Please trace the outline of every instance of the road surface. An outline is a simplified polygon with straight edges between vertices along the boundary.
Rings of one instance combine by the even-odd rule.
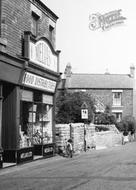
[[[66,158],[57,156],[52,158],[35,161],[21,165],[16,166],[0,170],[0,190],[136,190],[136,142],[132,142],[125,145],[123,145],[109,149],[99,150],[92,150],[85,153],[85,152],[75,156],[72,158]]]

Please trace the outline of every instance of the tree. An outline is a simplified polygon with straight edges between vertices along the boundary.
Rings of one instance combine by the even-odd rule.
[[[97,116],[96,123],[99,124],[106,124],[104,125],[109,124],[116,124],[116,119],[114,115],[113,115],[111,111],[111,107],[108,105],[106,105],[105,110],[103,113],[97,114]]]
[[[94,105],[94,101],[92,97],[88,94],[84,92],[65,92],[65,94],[63,95],[58,96],[56,99],[56,123],[74,123],[83,122],[83,120],[81,118],[81,106],[84,101],[87,103],[88,107],[88,122],[91,122],[93,118],[93,114],[95,109]]]

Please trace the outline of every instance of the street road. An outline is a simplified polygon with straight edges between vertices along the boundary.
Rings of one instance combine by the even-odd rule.
[[[0,173],[0,190],[136,190],[136,141],[128,144],[115,147],[111,149],[97,150],[93,150],[77,155],[72,158],[65,158],[57,156],[53,158],[35,161],[33,162],[24,164],[1,170]]]

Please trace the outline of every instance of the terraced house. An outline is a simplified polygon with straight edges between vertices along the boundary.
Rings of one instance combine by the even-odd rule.
[[[116,116],[117,120],[118,121],[119,121],[124,117],[130,115],[128,116],[133,116],[136,118],[136,100],[135,79],[135,67],[133,66],[130,67],[130,73],[128,74],[111,74],[107,72],[108,73],[102,74],[90,74],[76,73],[72,73],[72,68],[70,64],[69,63],[66,67],[64,74],[64,79],[62,79],[58,87],[58,93],[59,93],[65,90],[72,92],[83,91],[90,94],[91,96],[95,98],[96,102],[96,113],[99,113],[104,111],[106,106],[109,105],[111,108],[112,113]]]
[[[0,0],[0,148],[1,168],[3,163],[18,163],[34,159],[37,157],[48,157],[53,156],[54,150],[54,99],[56,91],[56,87],[59,77],[60,79],[59,68],[59,55],[60,51],[56,50],[56,23],[59,17],[40,0]]]

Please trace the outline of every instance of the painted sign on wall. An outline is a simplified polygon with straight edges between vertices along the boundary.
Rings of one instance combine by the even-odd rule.
[[[56,82],[45,78],[39,76],[28,72],[25,72],[24,76],[23,77],[23,82],[21,82],[27,86],[33,87],[39,89],[51,92],[55,92],[56,84]]]
[[[57,56],[54,54],[52,52],[48,44],[43,40],[39,40],[39,41],[35,43],[31,42],[30,43],[29,56],[30,54],[30,61],[34,62],[36,64],[52,71],[57,72]]]

